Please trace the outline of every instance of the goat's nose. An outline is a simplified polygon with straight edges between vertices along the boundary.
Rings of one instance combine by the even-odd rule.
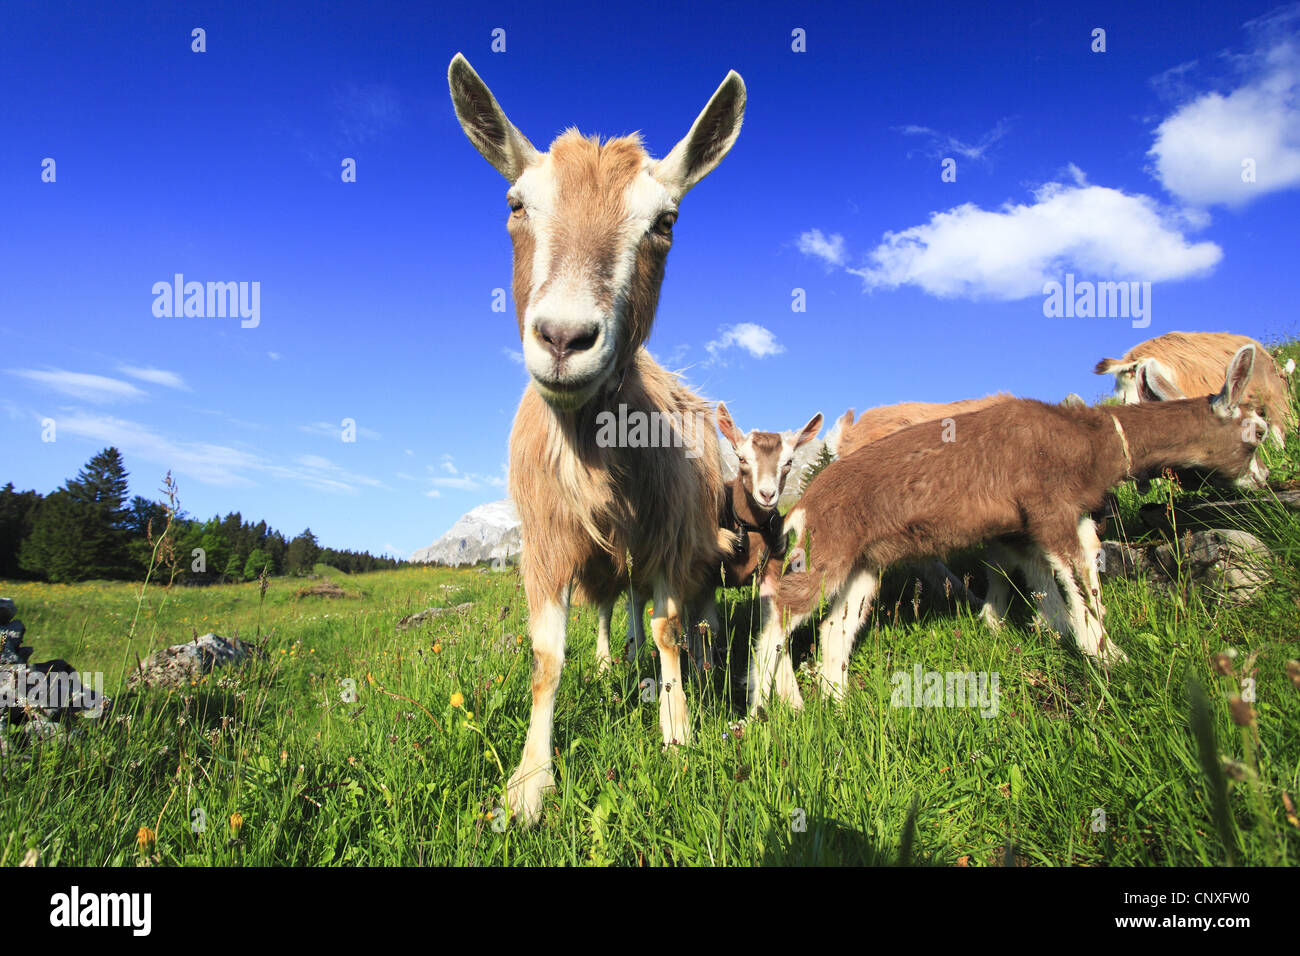
[[[545,347],[557,361],[572,353],[585,351],[595,346],[599,333],[599,323],[576,323],[547,319],[539,319],[535,326],[536,335]]]

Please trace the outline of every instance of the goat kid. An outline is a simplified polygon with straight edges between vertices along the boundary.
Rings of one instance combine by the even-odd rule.
[[[939,442],[929,426],[907,428],[824,468],[786,519],[798,549],[790,552],[790,565],[807,569],[785,574],[765,597],[762,628],[750,683],[751,712],[764,702],[776,677],[778,695],[795,707],[803,705],[789,659],[787,634],[812,615],[822,597],[830,604],[819,630],[821,653],[818,687],[837,699],[843,696],[849,655],[856,632],[868,615],[883,569],[899,562],[934,556],[996,540],[1013,547],[1030,573],[1030,586],[1041,593],[1040,610],[1061,634],[1072,634],[1081,651],[1108,666],[1126,658],[1105,634],[1096,559],[1100,546],[1091,517],[1109,489],[1129,479],[1155,476],[1168,467],[1193,467],[1256,488],[1264,479],[1254,455],[1264,433],[1260,416],[1241,407],[1251,376],[1256,348],[1246,345],[1232,357],[1221,392],[1212,397],[1103,408],[1071,408],[1015,399],[955,418],[955,442]],[[1175,394],[1159,372],[1143,366],[1139,373],[1153,394]]]
[[[717,526],[724,485],[714,429],[698,429],[688,455],[681,446],[611,447],[598,439],[598,415],[617,412],[618,404],[668,423],[707,420],[710,408],[653,360],[642,346],[651,330],[681,198],[721,162],[739,135],[747,95],[742,79],[729,72],[685,137],[662,160],[652,160],[636,135],[602,141],[566,130],[545,153],[537,150],[511,122],[465,58],[458,53],[448,68],[449,89],[459,122],[473,145],[509,182],[507,227],[514,249],[513,291],[528,383],[510,438],[509,492],[521,518],[521,571],[529,608],[529,632],[533,651],[532,710],[520,764],[508,782],[508,806],[530,824],[539,818],[544,793],[554,785],[551,754],[555,697],[563,665],[570,600],[604,605],[628,584],[654,596],[653,634],[661,664],[660,723],[665,745],[689,740],[689,724],[678,650],[684,601],[735,542]]]
[[[714,595],[717,586],[738,587],[748,585],[767,556],[774,555],[778,561],[767,563],[768,573],[777,573],[786,540],[778,507],[798,449],[816,437],[824,420],[819,412],[794,434],[757,431],[742,433],[723,402],[716,409],[719,430],[736,453],[738,464],[737,474],[726,487],[720,526],[737,534],[737,545],[714,571],[701,585],[701,593],[688,603],[701,611],[690,619],[699,622],[710,639],[706,640],[698,625],[688,628],[687,653],[696,664],[717,659],[717,647],[711,642],[723,633]],[[644,642],[643,622],[645,598],[630,591],[628,633],[625,652],[629,660],[637,656]],[[600,608],[597,642],[597,660],[600,667],[610,666],[609,639],[613,602]]]

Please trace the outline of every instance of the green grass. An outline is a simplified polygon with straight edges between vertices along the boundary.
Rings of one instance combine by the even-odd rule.
[[[103,671],[116,706],[101,721],[77,720],[75,736],[31,748],[12,730],[8,757],[0,757],[0,865],[16,865],[34,847],[46,865],[340,865],[909,863],[935,865],[1291,865],[1300,859],[1300,825],[1293,808],[1300,786],[1300,690],[1287,678],[1286,663],[1300,655],[1300,518],[1263,498],[1251,526],[1277,557],[1274,582],[1244,608],[1208,607],[1194,587],[1159,593],[1140,581],[1106,582],[1108,633],[1133,659],[1108,676],[1024,615],[997,634],[969,615],[912,610],[909,582],[896,572],[852,656],[850,690],[842,705],[824,703],[806,682],[802,714],[775,703],[758,719],[744,720],[740,690],[728,675],[739,672],[757,612],[748,592],[726,592],[724,606],[736,660],[688,689],[695,738],[672,752],[661,749],[657,703],[642,700],[641,681],[656,674],[652,651],[601,676],[594,666],[595,616],[589,608],[572,615],[555,729],[557,787],[536,829],[503,826],[504,782],[519,758],[531,704],[526,607],[517,574],[411,568],[352,576],[318,565],[348,596],[296,596],[310,581],[276,578],[262,597],[257,583],[190,589],[103,583],[55,585],[0,581],[0,594],[15,598],[37,661],[64,657],[82,671]],[[178,692],[122,692],[124,672],[153,650],[212,630],[265,643],[267,658]],[[922,670],[989,672],[999,677],[998,714],[986,720],[975,709],[893,707],[893,674]],[[1130,485],[1119,490],[1121,522],[1107,537],[1140,538],[1140,504],[1199,494],[1161,480],[1142,496]],[[1300,435],[1264,454],[1275,479],[1300,477]],[[466,602],[475,609],[399,633],[395,622],[412,611]],[[1246,676],[1257,683],[1253,726],[1235,725],[1228,705]],[[1231,675],[1214,672],[1212,657],[1232,652]],[[139,846],[141,827],[155,831],[156,841]]]
[[[530,701],[526,609],[516,575],[413,569],[341,578],[352,598],[293,597],[303,581],[274,580],[260,609],[258,584],[150,591],[132,645],[126,644],[139,586],[0,584],[17,601],[38,659],[64,655],[81,670],[105,669],[112,690],[125,659],[211,629],[266,640],[268,659],[179,693],[125,694],[103,721],[78,721],[82,736],[37,748],[14,745],[1,763],[0,858],[12,866],[33,846],[46,864],[356,865],[894,863],[907,842],[909,863],[1001,865],[1010,844],[1017,862],[1036,864],[1155,864],[1292,863],[1300,852],[1300,831],[1286,819],[1281,791],[1298,791],[1300,698],[1282,670],[1300,631],[1296,573],[1291,568],[1259,604],[1230,612],[1178,606],[1131,582],[1107,588],[1108,624],[1134,662],[1108,679],[1052,635],[1017,626],[995,635],[969,616],[911,615],[886,606],[862,633],[852,662],[853,690],[840,707],[810,697],[801,715],[774,704],[764,718],[744,722],[722,670],[690,692],[696,738],[675,752],[661,752],[656,704],[641,702],[639,679],[655,672],[651,653],[603,678],[594,670],[594,612],[577,611],[556,714],[557,790],[537,829],[493,826],[504,782],[521,750]],[[975,710],[893,708],[891,675],[918,662],[925,669],[997,672],[1001,691],[997,717],[983,720]],[[1258,778],[1228,784],[1226,845],[1189,723],[1188,675],[1207,689],[1208,718],[1220,757],[1249,764]],[[1257,652],[1258,725],[1253,734],[1230,723],[1227,678],[1211,675],[1209,657],[1224,648]],[[415,609],[475,601],[474,612],[401,633],[395,622]],[[732,591],[727,604],[741,644],[754,618],[748,595]],[[156,830],[156,843],[141,851],[136,840],[140,826]],[[1105,812],[1105,831],[1093,832],[1097,807]],[[342,699],[350,679],[356,701]]]

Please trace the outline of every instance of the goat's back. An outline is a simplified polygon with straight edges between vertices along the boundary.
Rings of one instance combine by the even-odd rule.
[[[1004,392],[984,397],[945,403],[907,402],[874,408],[864,412],[858,420],[844,428],[839,438],[837,451],[840,457],[846,457],[861,448],[908,427],[981,410],[1013,398]]]

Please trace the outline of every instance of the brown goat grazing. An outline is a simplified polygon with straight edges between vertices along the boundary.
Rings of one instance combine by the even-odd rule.
[[[1061,407],[1030,400],[1010,400],[954,419],[952,441],[940,441],[931,426],[913,426],[826,466],[785,519],[796,546],[787,557],[791,568],[765,596],[763,624],[750,681],[751,710],[763,702],[776,675],[778,694],[795,706],[801,705],[784,636],[813,614],[822,596],[830,603],[821,625],[819,687],[841,697],[853,638],[870,609],[883,569],[900,562],[945,554],[991,541],[1007,543],[1019,553],[1044,616],[1061,634],[1071,633],[1082,651],[1108,665],[1126,658],[1105,636],[1096,561],[1100,546],[1090,514],[1101,506],[1106,491],[1126,480],[1157,475],[1166,467],[1193,467],[1252,486],[1262,485],[1263,475],[1254,457],[1265,426],[1256,413],[1240,408],[1250,379],[1256,348],[1246,345],[1232,358],[1222,390],[1214,397],[1102,408]],[[1155,394],[1169,394],[1171,386],[1157,372],[1143,366],[1138,375]],[[1052,577],[1066,593],[1064,604]]]
[[[1235,352],[1246,345],[1255,345],[1257,353],[1254,376],[1245,401],[1262,409],[1274,438],[1280,445],[1296,424],[1295,412],[1290,401],[1290,389],[1272,356],[1255,339],[1231,333],[1171,332],[1141,343],[1131,349],[1119,360],[1106,358],[1097,363],[1094,372],[1099,375],[1113,374],[1116,379],[1115,397],[1129,404],[1140,402],[1136,373],[1139,366],[1151,363],[1171,383],[1188,396],[1197,397],[1214,393],[1219,385],[1218,379],[1223,366]]]
[[[834,442],[828,437],[831,452],[841,458],[846,457],[864,446],[912,425],[937,421],[982,409],[1014,398],[1004,392],[985,397],[944,403],[909,402],[877,407],[866,411],[854,422],[854,411],[850,408],[837,422]]]
[[[701,584],[701,593],[688,603],[700,612],[690,619],[704,624],[711,639],[723,633],[713,594],[717,586],[736,587],[747,585],[770,554],[778,559],[766,566],[776,574],[786,540],[778,506],[798,449],[816,437],[824,420],[819,412],[799,431],[789,435],[754,430],[745,435],[735,424],[725,404],[719,403],[717,411],[718,428],[737,454],[738,472],[725,489],[724,505],[720,519],[721,527],[736,534],[737,546],[722,560],[721,575],[716,567]],[[642,625],[645,596],[629,593],[629,620],[626,654],[635,658],[645,640]],[[601,607],[597,644],[597,662],[601,668],[609,665],[609,621],[612,614],[612,602]],[[697,665],[714,657],[714,648],[701,639],[699,627],[688,628],[687,652]]]
[[[690,731],[678,651],[683,604],[734,543],[734,537],[718,527],[724,484],[709,406],[654,361],[642,346],[651,330],[680,199],[723,160],[739,135],[747,94],[739,74],[729,73],[682,140],[662,160],[651,160],[636,135],[602,142],[569,129],[541,153],[517,130],[463,56],[455,55],[447,76],[457,118],[472,144],[509,181],[507,227],[514,246],[513,293],[529,381],[510,437],[509,492],[521,518],[521,569],[528,605],[533,660],[531,717],[521,761],[508,783],[508,803],[528,823],[538,820],[545,790],[553,786],[552,745],[554,702],[563,664],[570,598],[602,606],[630,585],[654,598],[653,635],[661,663],[660,722],[665,745],[688,741]]]

